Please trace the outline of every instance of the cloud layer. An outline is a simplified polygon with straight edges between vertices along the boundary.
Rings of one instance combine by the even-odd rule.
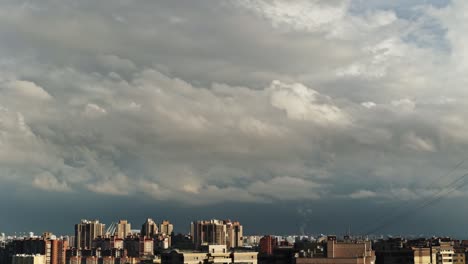
[[[241,0],[220,2],[202,1],[195,3],[183,1],[142,2],[134,5],[131,1],[22,1],[7,1],[0,4],[0,69],[0,184],[9,184],[37,194],[42,190],[59,194],[81,193],[134,198],[142,194],[149,199],[204,206],[228,202],[266,204],[278,201],[326,201],[330,199],[369,201],[416,200],[439,190],[444,186],[428,184],[465,158],[468,143],[467,129],[466,81],[467,60],[464,11],[468,6],[464,1],[454,0],[444,4],[410,0],[390,7],[386,3],[338,0],[290,1]]]

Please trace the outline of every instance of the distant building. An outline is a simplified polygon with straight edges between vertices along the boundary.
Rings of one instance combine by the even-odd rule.
[[[94,239],[100,236],[104,236],[105,232],[105,224],[100,223],[98,220],[88,221],[90,220],[81,220],[81,222],[75,225],[75,247],[83,249],[88,249],[92,247],[92,243]]]
[[[173,224],[166,220],[165,220],[160,224],[159,233],[161,234],[170,235],[172,234],[174,229]]]
[[[124,239],[126,236],[131,235],[131,224],[126,220],[120,220],[117,224],[115,236],[116,234],[117,238]]]
[[[142,236],[151,237],[151,238],[157,235],[158,233],[158,226],[153,219],[149,218],[148,218],[142,226],[140,234]]]
[[[258,246],[261,238],[263,237],[261,236],[245,236],[244,234],[243,238],[244,242],[244,246]]]

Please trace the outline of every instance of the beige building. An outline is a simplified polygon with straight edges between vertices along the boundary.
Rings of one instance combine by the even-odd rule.
[[[121,220],[117,223],[115,235],[118,238],[123,239],[129,235],[131,235],[131,224],[126,220]]]
[[[453,262],[454,251],[452,247],[440,247],[440,248],[436,254],[436,256],[437,264],[452,264]]]
[[[431,255],[431,249],[427,247],[413,247],[412,250],[413,250],[414,258],[414,264],[431,264],[433,259],[436,260],[435,253],[432,253],[432,257]]]
[[[173,232],[174,227],[172,226],[174,225],[169,222],[170,221],[164,220],[160,225],[159,231],[161,235],[162,234],[167,235],[171,235]]]
[[[233,248],[242,247],[243,245],[243,227],[239,222],[235,222],[227,221],[225,223],[227,227],[226,229],[227,233],[227,240],[226,242],[227,248]]]
[[[44,255],[31,255],[19,254],[21,255],[17,255],[13,256],[12,260],[12,264],[46,264],[46,256]]]
[[[246,264],[257,264],[258,260],[258,252],[233,252],[231,255],[232,260],[233,262],[231,263]]]
[[[169,253],[164,253],[161,257],[161,264],[228,264],[257,264],[257,258],[258,252],[229,252],[225,245],[211,245],[207,247],[207,252],[190,252],[178,251],[176,250]]]

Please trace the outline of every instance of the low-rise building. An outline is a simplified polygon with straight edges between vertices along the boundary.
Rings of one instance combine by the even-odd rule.
[[[374,264],[376,259],[375,253],[372,249],[370,241],[348,241],[342,242],[336,241],[335,237],[330,237],[327,242],[327,251],[326,257],[296,257],[296,264]]]
[[[174,250],[170,252],[162,254],[161,259],[161,264],[201,264],[199,263],[208,264],[235,264],[233,263],[242,264],[257,264],[257,258],[258,252],[244,252],[228,251],[225,245],[209,245],[205,251],[184,251]]]

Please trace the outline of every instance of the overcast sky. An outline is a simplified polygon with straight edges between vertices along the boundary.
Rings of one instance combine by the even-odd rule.
[[[49,231],[72,234],[74,224],[82,218],[97,218],[108,224],[121,218],[131,220],[136,228],[148,217],[173,220],[177,231],[187,232],[191,220],[215,217],[237,219],[244,223],[245,233],[343,233],[349,227],[360,234],[395,213],[402,213],[401,223],[386,226],[375,232],[399,234],[445,234],[467,237],[468,188],[464,188],[465,179],[455,180],[468,171],[468,114],[468,2],[464,0],[196,0],[134,0],[46,0],[38,1],[0,0],[0,232]],[[443,196],[441,201],[430,201],[438,195]]]

